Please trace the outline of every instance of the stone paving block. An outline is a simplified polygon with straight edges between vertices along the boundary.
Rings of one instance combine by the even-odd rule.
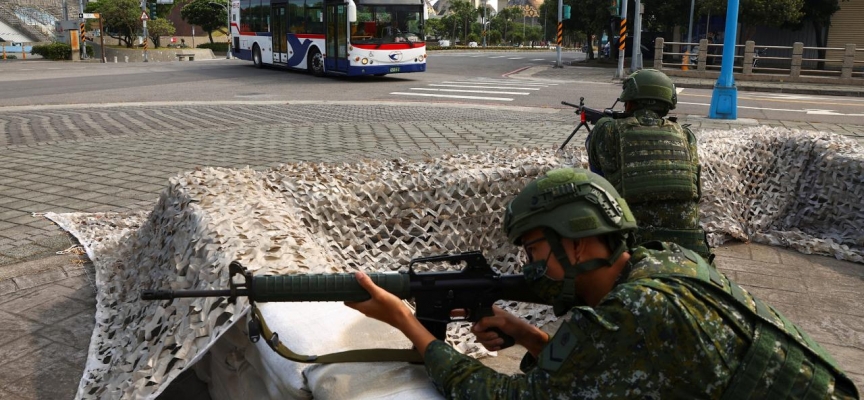
[[[0,362],[4,365],[15,361],[20,358],[37,352],[42,348],[53,343],[52,341],[46,338],[36,335],[28,335],[9,342],[0,343]],[[6,381],[0,380],[1,383]]]
[[[74,398],[77,391],[78,383],[84,370],[83,366],[74,366],[62,360],[53,361],[49,358],[43,358],[34,374],[28,375],[3,387],[4,390],[25,398],[46,399],[69,399]],[[47,386],[45,382],[52,382]]]
[[[33,216],[30,213],[19,211],[19,216],[11,218],[4,218],[6,221],[11,223],[25,225],[32,222],[38,218]]]
[[[0,281],[0,297],[9,293],[16,292],[18,288],[12,279],[5,279]]]
[[[25,275],[13,278],[16,285],[21,289],[27,289],[41,286],[61,280],[66,279],[67,275],[63,269],[58,267],[53,267],[53,268],[45,270],[35,274]]]
[[[808,291],[804,282],[799,279],[782,277],[739,271],[736,273],[737,279],[735,282],[743,286],[750,286],[766,288],[771,288],[796,292],[801,293],[807,293]]]
[[[785,266],[771,263],[759,262],[742,259],[729,258],[717,256],[715,259],[715,263],[718,267],[724,270],[737,271],[763,275],[794,278],[798,277],[800,273],[797,267]]]
[[[811,303],[812,299],[810,294],[776,289],[744,285],[739,283],[744,288],[754,296],[773,306],[777,303],[784,303],[796,305],[807,305]]]
[[[46,325],[40,323],[21,316],[6,312],[0,307],[0,345],[18,340],[18,339],[32,334],[46,328]]]
[[[779,263],[780,261],[778,251],[774,248],[768,246],[762,245],[756,245],[754,244],[751,248],[751,256],[754,261],[760,261],[770,263]]]
[[[65,296],[71,296],[75,294],[75,290],[61,285],[49,284],[49,285],[27,289],[20,290],[0,296],[0,310],[10,313],[17,314],[25,311],[30,308],[43,303],[61,303],[68,300]]]
[[[832,257],[812,255],[804,255],[811,263],[811,268],[801,268],[802,274],[819,276],[827,273],[836,274],[841,274],[860,278],[864,279],[864,265],[854,263],[842,260],[838,260]]]
[[[843,346],[839,346],[831,344],[824,344],[823,346],[835,359],[840,366],[847,370],[857,366],[860,366],[864,365],[864,349]]]
[[[28,238],[33,231],[33,228],[23,225],[17,225],[16,227],[0,230],[0,236],[10,239],[15,240],[19,240]]]
[[[68,352],[70,356],[67,360],[71,362],[76,360],[72,354],[78,352],[73,350],[87,350],[89,346],[91,337],[95,323],[95,303],[94,307],[85,309],[85,310],[51,325],[37,333],[40,335],[46,337],[57,343],[61,343],[70,347]]]
[[[16,259],[23,259],[35,255],[45,253],[49,249],[30,243],[28,245],[22,246],[17,246],[11,249],[2,252],[0,255]],[[5,236],[13,238],[18,236],[7,236],[7,233],[12,230],[6,230],[4,231],[0,231],[0,236]],[[33,228],[25,227],[28,234],[24,237],[29,237],[33,230]],[[15,234],[20,234],[24,230],[17,230]]]
[[[94,304],[89,304],[76,300],[61,296],[55,298],[55,302],[44,302],[36,306],[27,309],[17,314],[22,314],[26,311],[27,318],[37,319],[45,324],[55,324],[60,321],[85,311],[95,312]]]

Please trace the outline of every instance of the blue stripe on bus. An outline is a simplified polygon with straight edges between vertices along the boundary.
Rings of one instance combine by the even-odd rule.
[[[396,65],[385,65],[377,66],[379,65],[369,66],[351,66],[348,68],[347,75],[354,76],[380,74],[389,74],[392,67],[399,67],[399,72],[391,72],[395,73],[424,72],[426,69],[426,63],[422,64]]]
[[[288,60],[287,64],[291,66],[296,66],[306,57],[309,47],[312,43],[311,39],[306,39],[301,43],[296,35],[287,35],[287,40],[290,47],[294,53]]]

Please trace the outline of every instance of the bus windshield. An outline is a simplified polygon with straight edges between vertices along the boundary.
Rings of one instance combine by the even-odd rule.
[[[351,24],[351,42],[359,44],[367,43],[374,44],[407,42],[412,43],[424,41],[424,33],[422,6],[414,5],[357,5],[357,22]]]

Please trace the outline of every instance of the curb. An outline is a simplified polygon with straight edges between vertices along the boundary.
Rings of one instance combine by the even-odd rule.
[[[771,87],[753,86],[740,86],[741,81],[736,81],[736,86],[739,91],[778,93],[799,94],[837,96],[858,97],[864,97],[864,88],[857,90],[845,90],[826,88],[827,89],[786,87],[778,86]],[[676,87],[682,88],[701,89],[713,90],[715,85],[704,83],[675,82]]]

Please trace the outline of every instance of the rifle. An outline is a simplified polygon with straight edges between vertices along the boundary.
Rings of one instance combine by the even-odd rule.
[[[402,299],[413,299],[416,306],[416,317],[437,339],[445,340],[447,323],[461,321],[478,322],[481,318],[494,315],[491,306],[498,300],[544,303],[528,287],[522,274],[501,274],[493,270],[480,251],[457,253],[411,259],[407,272],[367,274],[375,284]],[[249,324],[250,341],[257,342],[263,332],[268,345],[284,357],[294,361],[319,363],[365,361],[419,361],[417,353],[403,359],[405,350],[382,349],[349,351],[321,356],[303,356],[292,352],[279,343],[277,334],[268,329],[254,303],[258,302],[348,301],[355,302],[369,300],[371,295],[356,281],[353,273],[334,274],[272,275],[255,276],[235,260],[229,266],[229,288],[214,290],[142,290],[141,300],[169,300],[186,297],[227,297],[232,305],[240,295],[247,297],[253,306],[253,314]],[[465,262],[466,266],[459,271],[416,273],[413,264],[447,262],[453,265]],[[516,340],[497,329],[492,328],[505,342],[502,348],[512,346]],[[466,315],[461,318],[451,317],[450,312],[455,309],[465,309]],[[237,275],[242,276],[243,282],[234,281]],[[348,357],[342,357],[347,353],[355,353]]]
[[[618,100],[609,108],[603,110],[599,110],[587,107],[584,104],[584,97],[580,97],[580,103],[577,105],[563,101],[560,104],[576,108],[576,113],[580,115],[580,122],[577,126],[571,133],[560,147],[558,151],[562,151],[579,129],[584,126],[589,130],[589,136],[592,130],[588,124],[589,121],[594,126],[602,117],[610,117],[615,119],[628,117],[630,114],[623,111],[615,111],[613,109]]]

